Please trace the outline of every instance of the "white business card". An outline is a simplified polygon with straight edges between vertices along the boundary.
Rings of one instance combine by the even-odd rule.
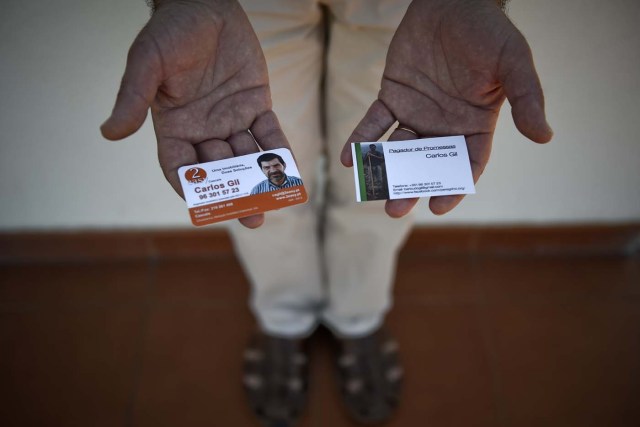
[[[466,143],[464,136],[452,136],[404,141],[372,142],[352,143],[356,197],[358,202],[365,201],[425,197],[464,194],[474,194],[475,190]]]

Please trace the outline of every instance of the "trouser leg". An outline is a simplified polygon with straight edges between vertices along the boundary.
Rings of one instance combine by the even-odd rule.
[[[390,219],[384,212],[384,202],[355,203],[353,172],[340,164],[339,155],[344,143],[377,95],[384,67],[386,52],[394,32],[409,2],[405,0],[395,2],[371,0],[332,0],[328,3],[334,15],[331,21],[327,69],[326,101],[327,117],[328,173],[324,254],[326,258],[328,286],[328,303],[323,313],[323,319],[338,335],[349,336],[367,335],[382,323],[386,311],[390,308],[397,253],[408,233],[412,222],[410,218]]]
[[[255,230],[245,229],[236,222],[230,228],[237,254],[251,283],[252,289],[250,304],[262,330],[273,335],[290,336],[303,336],[309,334],[317,323],[319,310],[325,299],[318,233],[316,194],[316,164],[322,152],[321,106],[320,87],[323,59],[323,32],[321,11],[314,0],[247,0],[241,2],[247,12],[262,45],[267,61],[274,108],[290,143],[310,199],[307,204],[267,213],[264,225]]]

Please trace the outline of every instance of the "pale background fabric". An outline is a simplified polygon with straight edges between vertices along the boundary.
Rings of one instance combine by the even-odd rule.
[[[110,113],[130,42],[149,16],[143,1],[113,0],[108,2],[93,0],[28,1],[4,0],[0,22],[0,230],[112,228],[190,227],[184,202],[173,194],[158,168],[150,120],[137,135],[123,142],[109,143],[101,138],[97,127]],[[438,219],[429,213],[424,202],[417,207],[418,224],[443,224],[621,222],[640,219],[640,72],[640,31],[636,25],[640,16],[640,2],[633,0],[590,0],[538,1],[512,0],[509,14],[530,41],[546,94],[549,120],[557,135],[549,146],[538,146],[525,140],[513,127],[507,104],[499,122],[491,161],[477,188],[477,195],[467,198],[454,212]]]

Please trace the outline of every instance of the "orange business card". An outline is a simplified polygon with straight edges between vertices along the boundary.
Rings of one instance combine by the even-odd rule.
[[[300,175],[290,150],[283,148],[267,151],[205,163],[180,167],[178,173],[193,225],[200,226],[256,214],[304,203],[308,198]]]

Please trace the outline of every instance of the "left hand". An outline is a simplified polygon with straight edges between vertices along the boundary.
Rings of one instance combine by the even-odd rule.
[[[546,143],[552,138],[552,131],[545,119],[543,92],[535,69],[531,52],[526,40],[492,0],[413,0],[390,45],[379,95],[350,137],[342,152],[341,159],[344,166],[353,166],[350,143],[378,140],[397,120],[402,126],[415,130],[420,137],[462,135],[466,137],[474,182],[480,177],[489,159],[494,132],[500,108],[505,98],[509,99],[515,124],[522,134],[537,143]],[[434,214],[444,214],[454,208],[465,195],[431,197],[429,207]],[[400,217],[407,214],[415,205],[419,199],[387,200],[385,210],[391,217]],[[416,134],[397,128],[391,135],[390,140],[416,139]]]

